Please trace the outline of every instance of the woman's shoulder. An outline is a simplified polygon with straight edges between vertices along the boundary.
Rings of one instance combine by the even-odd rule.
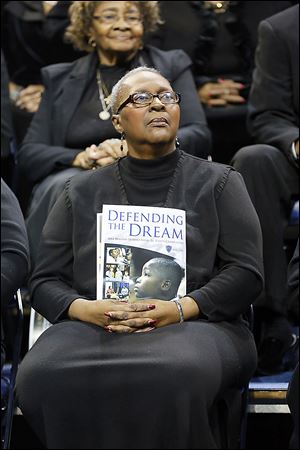
[[[221,163],[213,161],[212,161],[211,157],[210,159],[206,159],[184,152],[186,151],[181,151],[182,155],[184,156],[184,160],[185,164],[189,164],[189,166],[192,166],[197,167],[209,172],[219,174],[224,173],[228,173],[231,171],[235,171],[234,167],[233,167],[228,164]]]
[[[147,45],[145,49],[148,53],[155,67],[162,71],[164,68],[169,67],[174,69],[178,68],[182,68],[191,67],[192,63],[191,59],[185,51],[181,49],[163,50],[153,46]]]
[[[58,63],[46,66],[41,69],[43,77],[52,79],[50,80],[63,78],[71,76],[83,76],[90,72],[88,69],[91,64],[91,60],[93,56],[89,54],[75,60],[75,61],[63,63]]]
[[[215,186],[218,192],[222,190],[230,178],[235,177],[240,177],[237,171],[231,166],[226,164],[220,163],[205,159],[183,152],[182,153],[184,157],[183,164],[183,169],[187,176],[187,178],[192,185],[199,186],[199,184],[204,185],[208,185]]]
[[[114,162],[104,167],[100,167],[95,170],[85,170],[67,180],[65,187],[66,192],[69,197],[73,197],[79,194],[83,196],[88,196],[93,195],[95,191],[104,190],[112,188],[117,170],[117,161]]]

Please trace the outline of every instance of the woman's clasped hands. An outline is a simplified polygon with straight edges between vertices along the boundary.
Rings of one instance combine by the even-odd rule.
[[[79,167],[86,170],[92,169],[96,169],[98,167],[102,167],[112,163],[119,158],[127,155],[127,145],[125,140],[122,144],[124,150],[121,150],[121,139],[108,139],[97,145],[94,144],[88,147],[83,151],[77,154],[72,164],[73,167]]]
[[[210,82],[206,83],[198,89],[198,92],[201,102],[210,106],[225,106],[228,104],[241,104],[245,103],[245,98],[241,95],[241,91],[245,88],[244,84],[234,81],[230,79],[218,79],[217,82]]]
[[[177,309],[173,302],[161,300],[151,299],[135,302],[130,302],[122,300],[97,300],[93,301],[82,299],[77,299],[70,305],[69,312],[69,317],[74,320],[79,320],[92,323],[102,327],[109,332],[125,333],[142,332],[147,332],[159,327],[178,322]]]

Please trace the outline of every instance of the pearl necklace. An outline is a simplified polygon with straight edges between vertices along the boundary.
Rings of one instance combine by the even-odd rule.
[[[100,70],[98,68],[97,71],[96,75],[99,94],[99,99],[101,103],[102,107],[103,110],[99,113],[99,118],[102,120],[107,120],[111,118],[109,110],[111,108],[109,104],[110,100],[110,95],[107,90],[101,78]],[[104,97],[104,88],[105,90],[106,97]]]

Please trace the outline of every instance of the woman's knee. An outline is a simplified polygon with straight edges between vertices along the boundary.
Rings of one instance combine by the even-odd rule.
[[[233,167],[240,171],[255,169],[256,171],[270,166],[276,160],[285,157],[278,149],[272,146],[263,144],[257,144],[255,145],[247,146],[240,149],[233,157],[232,162]]]

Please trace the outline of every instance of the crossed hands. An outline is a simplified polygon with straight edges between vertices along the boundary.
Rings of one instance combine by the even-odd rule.
[[[198,89],[198,92],[201,102],[206,104],[209,106],[225,106],[228,104],[242,104],[247,101],[240,95],[240,91],[246,87],[242,84],[229,79],[219,79],[218,82],[210,82],[206,83]]]
[[[107,139],[97,146],[93,144],[85,149],[85,151],[78,153],[72,163],[72,167],[79,167],[86,170],[93,169],[105,166],[113,162],[119,158],[127,155],[127,145],[126,141],[123,141],[123,150],[121,150],[121,139]]]
[[[178,322],[178,313],[177,308],[174,302],[152,299],[143,300],[132,303],[119,300],[97,300],[93,301],[81,299],[77,299],[70,305],[69,312],[69,318],[85,321],[92,323],[102,327],[109,332],[126,333],[141,332],[145,332],[173,323]]]

